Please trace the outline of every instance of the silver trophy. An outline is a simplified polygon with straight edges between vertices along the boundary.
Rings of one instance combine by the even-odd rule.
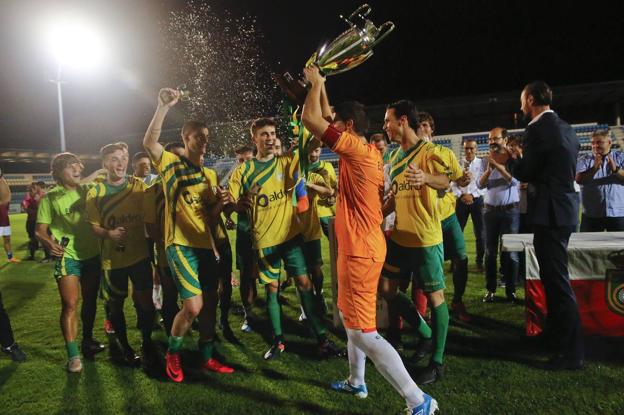
[[[322,46],[311,56],[305,66],[317,65],[324,76],[334,75],[352,69],[361,64],[373,55],[373,47],[394,30],[395,24],[389,21],[378,27],[370,20],[366,18],[372,10],[368,4],[363,4],[347,18],[340,16],[350,27],[330,43]],[[274,74],[273,77],[282,89],[293,102],[300,105],[304,102],[308,87],[302,76],[295,77],[288,72],[284,72],[280,74]]]
[[[187,88],[185,83],[174,88],[179,92],[179,97],[180,101],[185,102],[190,100],[190,92]],[[169,103],[174,99],[174,95],[169,92],[169,91],[165,90],[160,92],[160,97],[165,104]]]

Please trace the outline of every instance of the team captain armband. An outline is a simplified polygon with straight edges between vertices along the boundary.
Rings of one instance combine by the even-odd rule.
[[[339,139],[342,134],[340,131],[336,129],[333,125],[329,125],[321,138],[321,141],[326,144],[329,148],[333,148],[335,146]]]

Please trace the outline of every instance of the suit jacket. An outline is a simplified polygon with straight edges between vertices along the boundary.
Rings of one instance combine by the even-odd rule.
[[[534,186],[536,192],[528,201],[528,218],[531,224],[546,226],[576,226],[578,222],[579,210],[579,194],[575,191],[573,183],[576,175],[576,162],[580,146],[578,138],[571,126],[559,118],[557,114],[550,112],[543,114],[540,119],[526,128],[524,144],[523,157],[517,160],[510,160],[508,168],[513,176],[523,182],[527,182]]]

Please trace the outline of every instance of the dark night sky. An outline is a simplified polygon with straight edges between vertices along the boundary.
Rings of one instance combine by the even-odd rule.
[[[358,99],[366,104],[382,104],[405,97],[416,100],[518,90],[529,80],[543,79],[555,86],[623,79],[621,54],[624,49],[624,27],[620,2],[592,2],[573,7],[572,2],[452,1],[369,1],[373,9],[372,20],[378,24],[391,19],[398,25],[396,31],[375,49],[375,55],[359,68],[327,80],[332,99]],[[36,34],[38,18],[55,9],[78,8],[100,23],[111,42],[111,61],[101,74],[90,76],[67,73],[68,84],[64,86],[66,132],[69,151],[94,151],[115,136],[143,131],[152,115],[155,95],[159,86],[167,84],[158,22],[168,11],[182,7],[184,1],[127,0],[91,1],[78,2],[2,1],[0,11],[0,147],[55,149],[59,146],[55,86],[47,82],[50,64],[41,50]],[[254,14],[265,37],[262,42],[268,67],[279,69],[277,63],[298,70],[321,42],[334,37],[346,27],[337,15],[349,13],[363,1],[269,1],[213,0],[215,14],[227,10],[234,15]]]

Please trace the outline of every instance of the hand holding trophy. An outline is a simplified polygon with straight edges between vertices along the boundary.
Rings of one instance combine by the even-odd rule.
[[[190,100],[190,93],[184,83],[174,89],[170,88],[164,88],[159,91],[158,100],[159,106],[167,106],[171,107],[179,101],[186,101]]]
[[[377,28],[372,22],[366,18],[372,10],[368,4],[364,4],[357,9],[347,18],[340,16],[350,27],[330,43],[324,45],[312,55],[306,64],[306,68],[315,65],[319,68],[321,76],[333,75],[350,70],[358,66],[373,55],[372,48],[394,30],[395,25],[388,21]],[[309,84],[301,77],[296,78],[287,71],[280,74],[274,74],[273,77],[280,87],[294,103],[300,105],[304,102]]]

